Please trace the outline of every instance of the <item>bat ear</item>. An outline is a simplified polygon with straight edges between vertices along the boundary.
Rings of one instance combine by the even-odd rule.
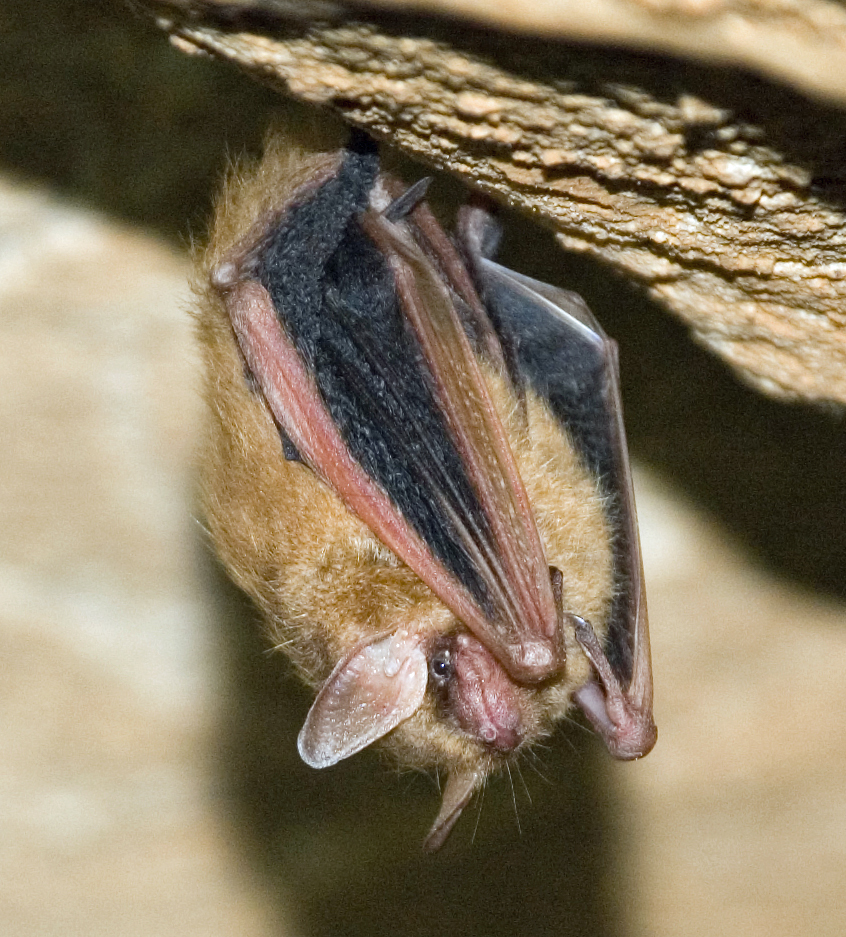
[[[466,807],[483,778],[483,773],[471,770],[459,770],[449,774],[443,795],[441,809],[423,844],[424,851],[431,853],[441,848],[459,817],[462,811]]]
[[[298,750],[303,760],[313,768],[327,767],[356,753],[382,737],[413,714],[423,701],[428,679],[428,663],[417,636],[401,629],[393,633],[358,645],[340,661],[322,687],[311,708],[298,738]]]

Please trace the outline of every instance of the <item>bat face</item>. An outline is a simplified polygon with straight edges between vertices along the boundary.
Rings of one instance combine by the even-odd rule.
[[[331,154],[297,151],[277,136],[259,166],[228,183],[196,281],[211,417],[203,470],[204,507],[215,545],[233,577],[263,608],[272,637],[318,693],[299,738],[300,755],[313,767],[327,767],[378,740],[403,764],[446,771],[443,807],[426,842],[437,849],[482,779],[550,731],[576,700],[618,757],[640,757],[654,744],[648,638],[632,494],[620,414],[614,349],[579,298],[520,277],[490,262],[483,247],[493,231],[488,215],[472,208],[462,214],[459,252],[421,200],[426,184],[406,189],[380,172],[376,150],[362,138]]]

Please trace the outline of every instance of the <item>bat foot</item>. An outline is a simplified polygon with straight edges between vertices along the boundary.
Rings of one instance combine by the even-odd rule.
[[[642,697],[630,689],[623,689],[590,623],[573,615],[576,638],[594,668],[597,679],[592,679],[575,693],[575,699],[605,743],[612,756],[621,760],[634,760],[645,756],[654,746],[657,739],[657,730],[652,717],[651,699]]]

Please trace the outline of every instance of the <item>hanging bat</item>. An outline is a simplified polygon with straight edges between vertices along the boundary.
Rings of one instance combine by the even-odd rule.
[[[461,209],[456,240],[449,238],[425,203],[426,180],[407,188],[380,168],[378,152],[370,139],[355,133],[346,146],[327,153],[298,150],[276,135],[258,167],[233,175],[222,197],[209,246],[198,264],[199,328],[205,354],[211,422],[204,462],[204,508],[213,540],[232,577],[263,609],[273,639],[318,693],[297,741],[307,764],[324,769],[378,741],[402,764],[446,772],[442,807],[424,846],[438,849],[482,780],[546,735],[576,702],[617,758],[641,758],[655,743],[647,617],[634,502],[621,411],[615,343],[607,338],[579,296],[523,277],[491,261],[499,230],[490,213],[478,206]]]

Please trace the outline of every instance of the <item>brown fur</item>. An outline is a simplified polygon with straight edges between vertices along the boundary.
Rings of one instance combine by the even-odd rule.
[[[435,635],[456,628],[454,617],[416,576],[388,550],[305,465],[284,459],[275,423],[261,395],[250,389],[223,301],[210,283],[211,274],[232,248],[254,236],[257,222],[282,207],[299,187],[335,164],[338,142],[331,151],[293,145],[283,134],[271,136],[263,160],[255,166],[233,170],[219,201],[209,245],[198,259],[195,279],[198,331],[205,358],[209,423],[203,455],[202,494],[207,523],[218,552],[236,583],[254,598],[266,616],[271,638],[292,660],[305,680],[316,687],[350,648],[367,636],[403,625]],[[485,367],[486,379],[502,420],[533,508],[548,561],[564,573],[564,607],[591,621],[600,638],[604,632],[613,587],[609,530],[598,486],[579,461],[570,442],[542,401],[530,394],[523,411],[505,378]],[[404,765],[453,769],[495,768],[494,756],[438,717],[434,703],[428,699],[416,714],[390,733],[383,742]],[[568,709],[572,692],[587,680],[590,668],[570,629],[565,636],[568,660],[562,677],[551,685],[516,688],[528,717],[526,745],[545,734]]]

